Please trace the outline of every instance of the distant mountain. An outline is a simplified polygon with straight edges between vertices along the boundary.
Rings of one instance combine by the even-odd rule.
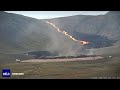
[[[46,19],[40,20],[33,18],[28,17],[16,14],[8,13],[1,11],[0,12],[0,53],[19,53],[17,54],[22,53],[38,51],[61,52],[60,53],[60,55],[76,55],[77,52],[78,56],[80,51],[80,53],[85,50],[82,49],[97,49],[101,48],[117,46],[119,47],[120,43],[120,12],[118,11],[111,11],[104,15],[93,16],[89,15],[80,15],[65,17],[50,19]],[[46,20],[52,22],[63,31],[66,31],[75,38],[79,40],[85,40],[90,42],[90,44],[86,45],[83,47],[81,47],[81,43],[76,43],[66,36],[57,32],[55,28],[52,26],[46,23],[44,20]]]
[[[106,14],[107,15],[120,15],[120,11],[111,11]]]

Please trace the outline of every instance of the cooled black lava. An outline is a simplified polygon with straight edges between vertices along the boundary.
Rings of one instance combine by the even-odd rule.
[[[74,32],[74,35],[72,35],[78,39],[78,40],[82,40],[90,42],[90,44],[85,45],[85,47],[90,49],[91,48],[99,48],[106,47],[113,46],[114,43],[118,41],[116,40],[111,40],[104,36],[96,35],[91,35],[82,33]]]

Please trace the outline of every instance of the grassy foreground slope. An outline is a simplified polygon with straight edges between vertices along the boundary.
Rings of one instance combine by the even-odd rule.
[[[13,76],[10,78],[25,79],[57,79],[55,78],[60,79],[76,79],[87,78],[94,79],[102,77],[102,78],[106,77],[106,78],[110,77],[111,78],[119,78],[120,76],[120,56],[119,54],[117,55],[113,55],[113,57],[111,59],[105,58],[101,60],[95,61],[88,61],[72,62],[63,62],[59,63],[55,62],[47,63],[18,63],[0,64],[0,68],[10,68],[12,72],[24,73],[24,75],[22,76]],[[2,78],[1,76],[0,78]]]

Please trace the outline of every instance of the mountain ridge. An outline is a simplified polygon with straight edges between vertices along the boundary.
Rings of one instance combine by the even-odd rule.
[[[63,31],[66,31],[75,38],[79,40],[83,40],[90,41],[91,44],[85,46],[85,48],[96,48],[109,47],[120,41],[120,23],[119,19],[120,17],[119,12],[115,12],[111,11],[104,15],[90,16],[92,15],[77,15],[73,16],[56,18],[52,19],[44,19],[40,20],[33,18],[28,17],[21,15],[11,13],[7,13],[2,11],[0,13],[0,38],[0,45],[1,53],[22,53],[36,51],[47,50],[53,52],[59,51],[64,54],[72,51],[75,49],[75,52],[79,52],[79,48],[81,50],[82,47],[78,44],[80,43],[76,43],[69,38],[64,35],[63,35],[56,31],[57,30],[53,27],[44,22],[44,20],[46,20],[52,22]],[[116,44],[118,45],[120,43]],[[99,39],[99,44],[98,42]],[[64,51],[65,49],[65,53]]]

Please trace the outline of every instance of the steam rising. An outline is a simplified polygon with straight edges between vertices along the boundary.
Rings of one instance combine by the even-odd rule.
[[[92,52],[90,51],[85,49],[83,45],[84,44],[78,41],[73,41],[76,39],[71,39],[69,34],[67,32],[63,31],[63,32],[67,34],[68,35],[66,35],[62,33],[62,34],[60,33],[61,31],[57,26],[56,28],[52,26],[52,25],[49,24],[44,21],[41,22],[34,25],[33,23],[29,24],[30,25],[26,28],[28,29],[24,31],[25,34],[26,32],[25,37],[24,36],[20,38],[26,38],[29,36],[30,42],[31,40],[33,44],[34,43],[33,47],[32,48],[30,47],[31,48],[27,47],[27,50],[28,48],[29,52],[38,51],[47,51],[52,53],[58,56],[73,56],[84,55]],[[35,25],[41,25],[40,28],[36,28],[37,26]],[[35,46],[39,47],[40,45],[40,48],[39,49],[35,47]],[[57,27],[57,30],[60,30],[58,31],[56,31],[56,30]],[[28,43],[29,45],[31,44],[29,43]],[[57,21],[56,23],[58,23]],[[42,44],[44,45],[41,45]]]
[[[81,41],[77,40],[70,35],[66,32],[65,31],[61,31],[56,25],[47,21],[44,21],[50,25],[50,28],[56,29],[58,31],[58,32],[54,32],[53,33],[52,32],[50,36],[51,38],[50,47],[48,46],[50,48],[47,48],[48,51],[53,52],[58,52],[58,55],[61,56],[75,56],[83,54],[87,53],[86,52],[83,48],[83,45],[88,44],[90,43],[85,41],[79,40]],[[58,33],[59,32],[62,33],[61,36],[63,37],[58,37],[57,33],[58,35],[60,33]],[[66,37],[67,36],[69,37]]]

